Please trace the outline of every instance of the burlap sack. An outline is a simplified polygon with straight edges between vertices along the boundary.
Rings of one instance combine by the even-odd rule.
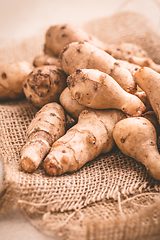
[[[71,174],[65,174],[59,177],[49,177],[45,173],[41,165],[34,174],[29,174],[22,171],[19,166],[20,152],[21,147],[24,146],[26,130],[37,109],[30,104],[25,100],[0,103],[0,152],[4,160],[5,177],[4,184],[0,197],[0,207],[2,212],[11,207],[15,207],[18,205],[31,222],[42,231],[47,234],[52,235],[56,234],[63,239],[74,240],[79,240],[83,239],[92,240],[111,240],[160,239],[160,182],[156,181],[150,177],[143,165],[130,158],[125,156],[116,148],[110,153],[98,157],[94,160],[75,173]],[[133,42],[141,45],[157,63],[160,63],[160,55],[156,54],[160,51],[160,36],[153,31],[149,24],[148,20],[142,16],[131,12],[121,12],[113,16],[89,22],[83,25],[84,29],[109,43],[113,43],[123,41]],[[22,42],[9,44],[5,44],[0,50],[0,63],[11,61],[26,60],[32,63],[34,56],[43,52],[44,35],[46,28],[40,34]]]

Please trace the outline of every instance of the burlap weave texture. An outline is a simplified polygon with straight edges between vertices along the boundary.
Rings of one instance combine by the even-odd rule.
[[[55,232],[64,239],[113,239],[117,240],[122,239],[150,239],[154,236],[160,236],[160,209],[159,205],[160,201],[159,195],[160,187],[160,183],[149,176],[144,166],[133,159],[125,157],[116,147],[111,153],[97,157],[95,160],[87,164],[77,172],[73,174],[65,174],[59,177],[50,177],[45,174],[42,165],[32,174],[25,173],[19,168],[20,150],[25,142],[25,136],[27,128],[37,109],[25,100],[0,103],[0,152],[4,159],[5,177],[4,188],[1,194],[1,209],[3,210],[11,206],[19,205],[32,223],[48,234]],[[160,50],[160,37],[152,30],[143,17],[134,13],[119,13],[108,18],[100,19],[87,23],[83,26],[85,30],[92,33],[101,39],[110,43],[124,41],[134,42],[142,45],[149,54],[155,61],[160,63],[160,56],[154,53]],[[6,46],[0,49],[1,54],[5,55],[1,62],[5,62],[11,59],[15,61],[24,60],[30,61],[42,51],[43,39],[43,32],[40,35],[31,39],[15,45],[12,49],[11,46]],[[14,54],[10,58],[10,52]],[[33,47],[36,42],[36,48]]]

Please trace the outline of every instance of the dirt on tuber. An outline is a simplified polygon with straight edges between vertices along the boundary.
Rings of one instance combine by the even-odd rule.
[[[62,69],[56,66],[42,66],[40,67],[36,67],[25,79],[23,86],[24,92],[27,99],[35,106],[40,108],[46,104],[50,102],[57,102],[59,101],[59,97],[61,93],[65,88],[67,86],[66,83],[66,75],[62,70]]]
[[[149,173],[154,179],[159,180],[160,180],[160,155],[157,146],[157,135],[156,130],[152,123],[147,119],[143,117],[134,117],[136,118],[131,117],[133,118],[127,118],[122,120],[115,124],[115,126],[113,130],[113,137],[119,149],[126,155],[133,158],[139,162],[140,162],[145,165],[145,166]]]
[[[32,172],[36,170],[41,163],[44,158],[49,151],[53,143],[54,142],[59,138],[65,134],[65,128],[66,122],[65,113],[63,109],[59,104],[54,102],[55,103],[49,103],[42,107],[36,114],[29,126],[26,135],[26,143],[21,150],[21,157],[20,164],[23,169],[28,172]]]
[[[104,51],[96,47],[89,43],[85,42],[73,42],[65,47],[61,53],[60,56],[60,63],[63,70],[67,75],[69,75],[76,71],[78,69],[97,69],[109,75],[114,78],[117,82],[124,90],[128,92],[133,93],[136,91],[136,84],[130,72],[127,68],[123,67],[120,66],[116,60],[110,55]]]
[[[0,101],[24,98],[25,96],[23,91],[23,87],[24,81],[27,75],[33,70],[33,66],[29,63],[25,61],[20,61],[22,62],[16,62],[8,63],[0,65]]]
[[[97,109],[109,109],[113,108],[118,109],[131,116],[141,116],[144,111],[145,111],[146,107],[140,99],[134,95],[129,93],[122,89],[120,85],[110,76],[98,70],[92,69],[76,69],[78,70],[67,78],[67,84],[69,88],[74,99],[75,99],[81,104],[87,107]]]
[[[44,168],[47,173],[54,176],[60,175],[66,172],[72,173],[78,170],[86,163],[96,158],[99,154],[104,153],[111,151],[115,145],[113,138],[112,133],[115,123],[126,117],[121,111],[115,110],[94,110],[88,109],[81,112],[79,116],[78,123],[68,130],[65,135],[60,138],[53,144],[51,149],[49,153],[44,160]]]

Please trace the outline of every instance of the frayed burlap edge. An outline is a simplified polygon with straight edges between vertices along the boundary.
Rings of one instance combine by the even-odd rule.
[[[28,213],[22,207],[22,210],[31,223],[37,228],[42,230],[42,232],[48,236],[57,236],[64,240],[75,240],[73,239],[82,240],[114,240],[112,239],[121,240],[141,240],[139,239],[152,240],[155,236],[157,240],[158,240],[160,236],[160,194],[156,194],[152,193],[152,203],[145,205],[139,205],[137,208],[136,197],[140,203],[142,198],[149,197],[147,193],[145,194],[140,194],[122,201],[119,199],[113,205],[117,207],[117,212],[115,216],[105,216],[104,210],[107,209],[107,202],[105,208],[101,209],[102,201],[98,203],[94,203],[84,208],[80,208],[75,211],[66,212],[62,220],[62,213],[57,213],[47,212],[41,217],[37,218],[33,215]],[[132,207],[132,213],[127,212],[127,209]],[[134,211],[134,203],[136,207]],[[103,216],[100,212],[103,211]],[[60,219],[62,221],[56,221]]]

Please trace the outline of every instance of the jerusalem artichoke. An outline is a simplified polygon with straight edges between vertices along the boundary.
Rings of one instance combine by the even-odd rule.
[[[54,65],[58,67],[60,67],[59,59],[57,57],[46,55],[48,54],[42,54],[44,55],[39,55],[35,57],[33,61],[33,65],[36,67],[39,67],[45,65]]]
[[[140,116],[146,109],[143,103],[139,98],[132,94],[128,93],[120,87],[120,85],[110,76],[98,70],[92,69],[76,69],[78,70],[67,78],[67,83],[73,97],[81,104],[87,107],[97,109],[102,109],[115,108],[121,110],[126,113],[132,116]]]
[[[133,158],[139,162],[140,162],[145,165],[146,168],[152,177],[158,180],[160,180],[160,155],[157,148],[157,136],[156,131],[153,125],[148,119],[141,117],[135,117],[137,118],[130,117],[132,118],[127,118],[122,120],[115,124],[115,126],[113,130],[113,137],[117,145],[122,152],[126,155]]]
[[[81,168],[87,162],[92,160],[96,157],[101,153],[106,153],[110,151],[115,145],[112,135],[113,128],[116,122],[124,118],[124,114],[120,111],[116,110],[83,110],[79,116],[78,123],[66,132],[66,134],[59,139],[53,144],[51,149],[49,153],[46,157],[44,161],[44,168],[49,175],[60,175],[66,172],[74,172]]]
[[[104,50],[107,52],[115,58],[118,59],[124,60],[128,60],[129,57],[134,56],[135,56],[139,58],[148,57],[148,55],[146,51],[140,46],[139,45],[127,42],[121,42],[119,43],[111,44]]]
[[[21,157],[20,164],[23,169],[28,172],[32,172],[36,170],[42,161],[45,156],[49,151],[54,141],[55,141],[63,135],[64,135],[65,131],[65,123],[66,125],[65,114],[63,108],[57,103],[53,102],[55,103],[49,103],[44,106],[38,111],[33,119],[30,124],[27,131],[27,141],[26,143],[21,150]]]
[[[129,62],[140,66],[141,67],[145,67],[143,66],[149,67],[156,71],[160,73],[160,65],[155,63],[148,55],[148,53],[140,46],[136,44],[124,42],[121,43],[108,45],[108,46],[105,51],[112,55],[114,58],[128,61]]]
[[[71,117],[77,121],[80,113],[85,109],[87,109],[87,107],[83,105],[82,105],[75,99],[73,97],[68,87],[66,87],[61,94],[59,99],[61,104],[65,110]]]
[[[138,91],[135,93],[135,97],[136,95],[144,104],[146,108],[145,112],[146,111],[152,111],[152,108],[148,97],[144,91]]]
[[[153,110],[154,110],[155,113],[160,124],[160,99],[159,95],[160,89],[160,74],[148,67],[142,67],[136,72],[134,76],[135,80],[140,87],[146,93],[148,97]]]
[[[26,76],[31,72],[33,68],[32,65],[25,61],[21,61],[23,62],[16,62],[8,63],[0,65],[0,100],[18,99],[24,97],[25,97],[23,90],[23,84]]]
[[[84,31],[84,30],[77,26],[72,25],[72,24],[67,23],[65,24],[60,24],[54,25],[49,28],[46,33],[45,40],[45,44],[44,51],[45,53],[50,55],[57,56],[57,58],[59,54],[65,46],[72,42],[76,42],[83,41],[89,42],[94,45],[101,49],[105,49],[107,45],[95,37],[90,35]]]
[[[136,84],[130,72],[126,68],[119,66],[114,58],[108,54],[104,51],[96,47],[89,43],[85,42],[73,42],[65,47],[61,53],[60,56],[60,60],[61,66],[64,71],[67,75],[69,75],[76,71],[76,69],[85,69],[83,68],[92,69],[97,69],[103,72],[108,74],[115,79],[120,86],[126,91],[132,93],[136,92]]]
[[[66,86],[66,76],[64,72],[58,67],[54,66],[42,66],[34,69],[26,78],[24,82],[23,88],[27,99],[31,102],[37,107],[41,107],[50,102],[58,102],[59,100],[59,96]]]

